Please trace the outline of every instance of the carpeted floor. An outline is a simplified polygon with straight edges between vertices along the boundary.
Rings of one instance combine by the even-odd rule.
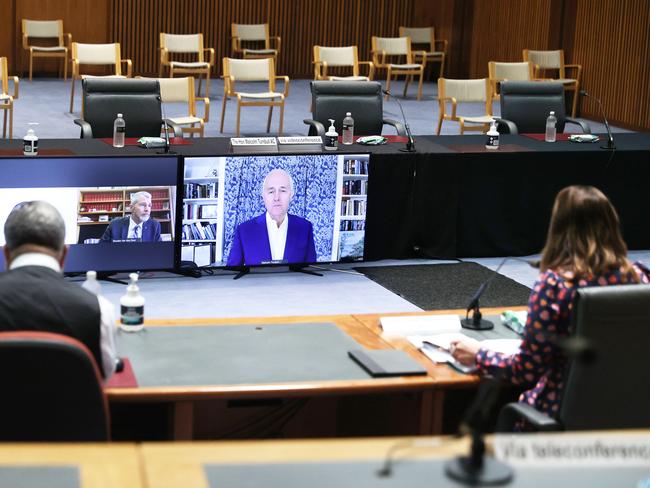
[[[423,265],[371,267],[360,267],[355,269],[377,283],[419,307],[426,310],[433,310],[466,308],[471,299],[481,284],[491,278],[492,280],[480,300],[481,307],[517,306],[527,304],[530,288],[520,284],[479,264],[464,262],[463,263]]]

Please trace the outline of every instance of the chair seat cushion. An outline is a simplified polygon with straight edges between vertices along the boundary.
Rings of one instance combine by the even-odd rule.
[[[49,47],[41,46],[32,46],[29,48],[33,51],[52,52],[63,52],[67,49],[66,48],[61,46],[53,46]]]
[[[200,118],[191,116],[185,116],[183,117],[177,117],[169,118],[169,120],[175,124],[181,125],[192,124],[200,123],[203,121]]]
[[[445,53],[441,51],[428,51],[430,52],[425,52],[426,56],[429,57],[439,57],[444,55]],[[413,56],[420,56],[416,53],[412,53],[415,55]]]
[[[414,70],[419,69],[423,66],[420,64],[389,64],[390,68],[393,69],[410,69]]]
[[[277,50],[273,49],[245,49],[243,50],[244,54],[277,54]]]
[[[458,117],[461,119],[465,122],[475,123],[479,123],[483,124],[486,123],[490,123],[494,120],[494,116],[484,115],[482,116]]]
[[[277,98],[282,96],[282,93],[270,92],[259,92],[255,93],[243,92],[237,92],[237,94],[243,98],[261,99],[270,98]]]
[[[209,63],[207,62],[183,62],[173,61],[169,64],[174,67],[187,68],[209,68]]]
[[[333,81],[369,81],[369,78],[364,76],[352,76],[342,77],[334,76],[330,76],[329,75],[328,80]]]

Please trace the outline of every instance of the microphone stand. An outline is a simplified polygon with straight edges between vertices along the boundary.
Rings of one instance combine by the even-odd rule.
[[[584,90],[580,90],[580,95],[596,100],[600,108],[601,112],[607,132],[608,138],[607,145],[601,145],[600,148],[608,150],[615,150],[616,148],[614,141],[613,135],[610,128],[607,118],[605,114],[604,108],[600,99],[594,96],[592,96]]]
[[[498,266],[493,275],[489,277],[486,281],[482,283],[468,305],[465,318],[461,320],[461,327],[473,330],[488,330],[493,329],[494,325],[492,322],[482,319],[482,314],[480,310],[479,302],[480,298],[486,290],[489,285],[498,275],[498,273],[502,267],[509,258],[505,257]],[[469,319],[469,312],[472,311],[472,317]]]
[[[394,97],[388,90],[382,90],[382,94],[383,93],[391,98],[396,101],[400,109],[404,124],[407,134],[408,139],[405,148],[398,149],[402,152],[416,152],[414,140],[411,132],[410,127],[406,119],[401,103],[398,98]]]
[[[171,150],[169,136],[168,132],[169,126],[165,114],[164,108],[161,103],[162,118],[163,117],[164,136],[165,144],[163,152],[158,152],[158,154],[176,154],[176,152]]]

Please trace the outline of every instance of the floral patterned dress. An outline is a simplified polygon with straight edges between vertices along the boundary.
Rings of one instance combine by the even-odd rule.
[[[557,345],[558,340],[571,335],[570,324],[574,298],[578,287],[637,283],[630,273],[623,274],[620,269],[614,269],[602,275],[575,279],[572,273],[547,270],[541,274],[530,295],[528,306],[528,314],[522,343],[519,352],[513,355],[507,355],[481,348],[475,357],[480,372],[494,376],[529,389],[522,393],[519,400],[554,418],[558,416],[560,401],[564,387],[565,370],[567,361]],[[650,269],[640,263],[634,263],[634,269],[642,283],[650,283]]]

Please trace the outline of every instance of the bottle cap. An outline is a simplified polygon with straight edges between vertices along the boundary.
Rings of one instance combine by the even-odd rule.
[[[88,270],[86,273],[86,279],[96,279],[97,275],[97,272],[93,270]]]
[[[118,118],[122,118],[123,116],[123,114],[122,113],[118,113],[117,116]]]
[[[346,117],[351,117],[351,112],[347,112],[346,115]]]
[[[555,112],[554,111],[550,111],[550,115],[555,115]]]

